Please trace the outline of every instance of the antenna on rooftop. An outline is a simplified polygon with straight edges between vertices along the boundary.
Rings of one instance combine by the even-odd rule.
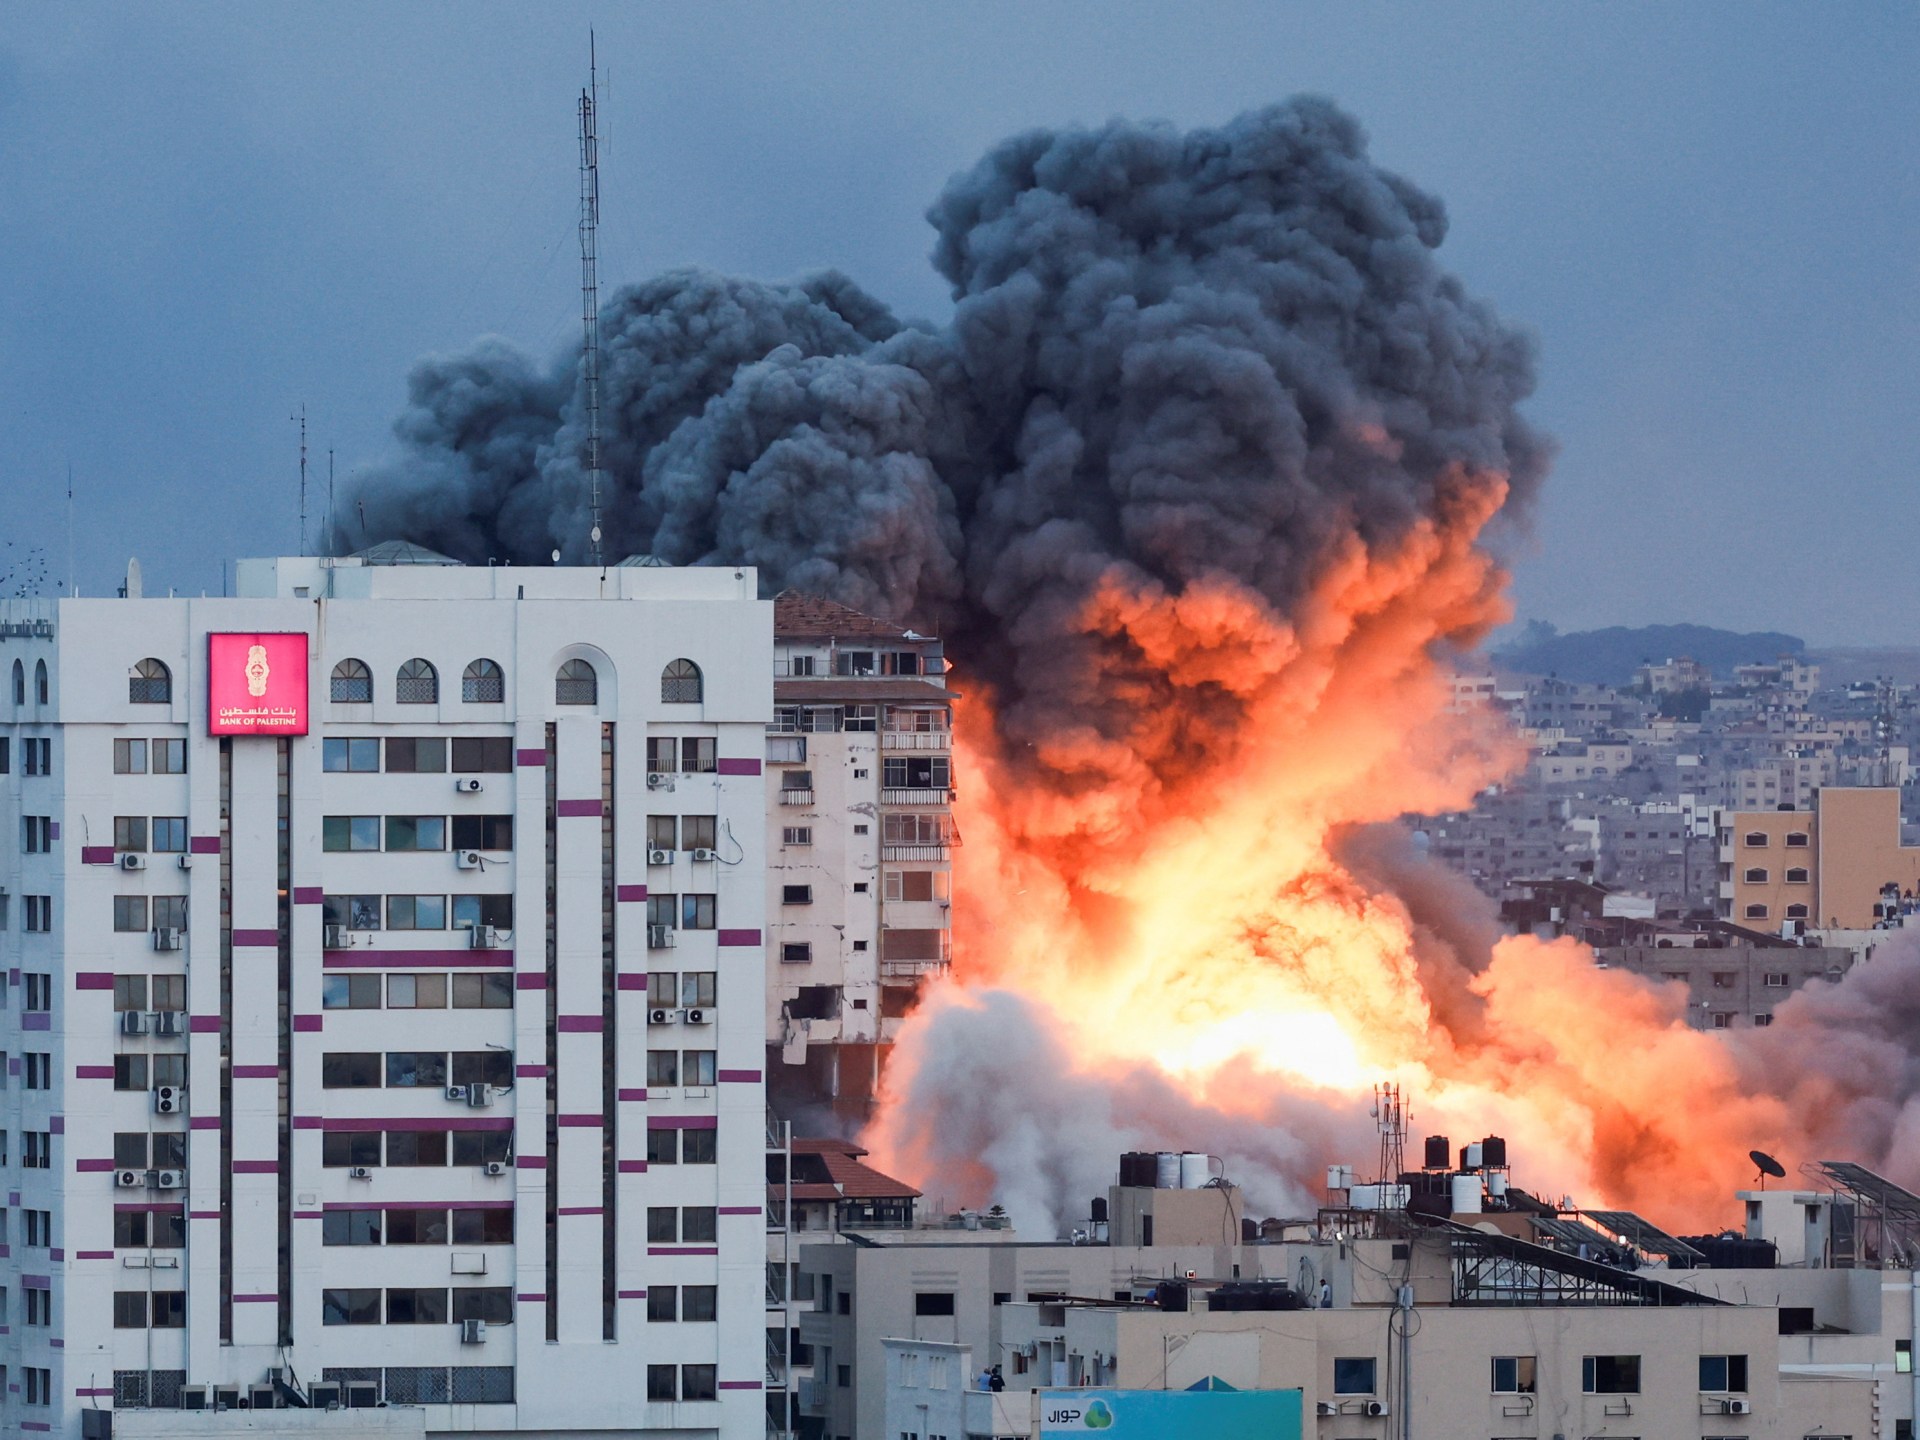
[[[1370,1113],[1376,1120],[1380,1135],[1379,1180],[1381,1184],[1397,1184],[1404,1169],[1404,1153],[1407,1119],[1403,1106],[1400,1086],[1396,1083],[1382,1083],[1374,1087],[1374,1102]]]
[[[328,450],[327,526],[330,543],[333,543],[336,532],[334,477],[334,450],[330,446]]]
[[[300,542],[299,555],[304,556],[308,553],[307,500],[307,440],[305,407],[302,401],[297,415],[291,418],[297,419],[300,429],[299,462],[299,508]]]
[[[581,209],[579,227],[582,264],[583,374],[586,397],[586,466],[589,478],[592,527],[589,534],[592,563],[602,565],[599,360],[597,286],[598,173],[597,156],[597,59],[594,36],[590,29],[590,85],[582,92],[579,104],[580,128]]]
[[[1748,1153],[1758,1169],[1757,1180],[1764,1191],[1767,1177],[1784,1178],[1786,1173],[1783,1165],[1771,1155],[1759,1150],[1753,1150]]]

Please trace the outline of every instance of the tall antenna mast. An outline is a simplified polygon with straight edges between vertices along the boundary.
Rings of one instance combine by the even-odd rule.
[[[75,582],[74,505],[73,470],[70,460],[67,466],[67,562],[66,593],[70,598],[77,594]]]
[[[336,543],[335,493],[334,488],[334,448],[328,448],[327,524],[329,543]]]
[[[1372,1115],[1376,1120],[1380,1136],[1379,1181],[1385,1185],[1397,1184],[1404,1169],[1404,1149],[1407,1119],[1403,1109],[1400,1086],[1395,1082],[1375,1085]]]
[[[299,492],[300,556],[308,554],[307,464],[307,441],[305,407],[302,401],[297,417],[300,429],[299,468]]]
[[[582,265],[583,365],[587,409],[586,464],[590,485],[592,527],[589,534],[592,563],[602,566],[600,417],[597,270],[598,181],[597,152],[597,60],[594,37],[590,29],[590,83],[580,98],[581,211],[579,224]]]

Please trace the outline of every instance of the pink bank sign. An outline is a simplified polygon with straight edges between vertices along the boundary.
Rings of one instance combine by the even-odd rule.
[[[308,733],[308,635],[300,633],[214,634],[209,634],[209,735],[262,734],[300,736]]]

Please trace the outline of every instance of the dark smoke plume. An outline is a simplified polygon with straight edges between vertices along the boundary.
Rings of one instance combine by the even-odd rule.
[[[995,690],[995,715],[1014,753],[1057,728],[1063,707],[1104,740],[1158,754],[1166,737],[1133,733],[1170,712],[1167,676],[1083,623],[1088,597],[1103,587],[1177,595],[1194,583],[1230,579],[1288,615],[1341,543],[1386,550],[1444,501],[1445,487],[1461,472],[1505,476],[1510,507],[1528,500],[1544,472],[1548,448],[1515,411],[1534,386],[1532,347],[1435,263],[1447,226],[1441,202],[1370,162],[1359,125],[1326,101],[1299,98],[1202,131],[1130,123],[1019,135],[952,179],[930,210],[936,267],[952,284],[954,317],[943,329],[903,327],[882,304],[838,273],[778,285],[681,270],[620,291],[602,316],[608,555],[757,565],[769,590],[796,586],[942,631],[974,680]],[[587,528],[576,355],[544,369],[493,341],[463,355],[422,361],[411,377],[399,458],[356,477],[366,523],[334,538],[340,548],[406,537],[472,562],[584,560]],[[1216,695],[1222,714],[1187,704],[1188,752],[1208,750],[1232,729],[1233,704]]]

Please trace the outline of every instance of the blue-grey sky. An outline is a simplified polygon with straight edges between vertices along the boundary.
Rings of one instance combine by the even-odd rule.
[[[1376,159],[1445,197],[1453,221],[1443,260],[1540,340],[1542,384],[1529,412],[1563,447],[1515,581],[1520,614],[1574,627],[1671,621],[1790,630],[1823,643],[1904,643],[1920,603],[1911,514],[1920,428],[1920,10],[1913,6],[1092,3],[106,5],[18,2],[0,13],[0,541],[40,542],[66,572],[66,466],[76,475],[78,582],[99,594],[138,553],[149,585],[219,590],[221,559],[297,546],[295,409],[307,405],[319,517],[329,446],[341,474],[385,453],[411,362],[496,332],[545,358],[578,339],[576,100],[593,23],[610,83],[603,97],[603,285],[689,262],[776,279],[834,264],[907,315],[946,315],[922,212],[948,176],[1011,131],[1127,115],[1203,124],[1302,90],[1331,95],[1369,127]]]

